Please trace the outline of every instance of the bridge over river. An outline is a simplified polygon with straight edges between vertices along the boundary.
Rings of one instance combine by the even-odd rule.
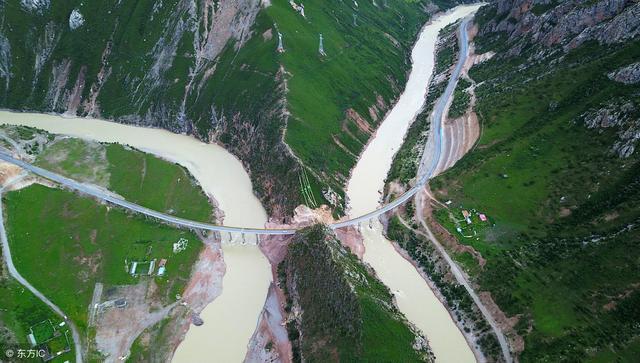
[[[0,152],[0,160],[16,165],[32,173],[68,188],[138,213],[172,224],[183,227],[212,231],[260,235],[291,235],[296,233],[297,229],[278,229],[256,228],[227,226],[185,219],[147,208],[114,195],[94,185],[82,183],[15,158],[4,152]],[[357,225],[374,218],[401,205],[417,193],[429,178],[421,178],[417,185],[392,202],[376,210],[356,218],[332,224],[330,227],[334,229]]]

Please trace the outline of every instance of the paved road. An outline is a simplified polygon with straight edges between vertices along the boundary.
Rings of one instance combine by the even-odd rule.
[[[54,173],[31,164],[14,158],[4,152],[0,152],[0,160],[14,164],[28,171],[57,183],[66,187],[97,198],[127,209],[176,225],[190,228],[223,232],[235,232],[251,234],[269,234],[282,235],[293,234],[297,231],[294,229],[265,229],[221,226],[208,223],[189,220],[173,216],[147,208],[123,199],[107,192],[95,186],[81,183],[58,174]]]
[[[429,178],[433,177],[441,160],[442,154],[442,145],[445,137],[442,125],[447,105],[454,92],[464,65],[468,57],[468,51],[469,43],[466,29],[471,19],[471,17],[463,19],[458,29],[460,55],[443,94],[437,101],[431,116],[431,128],[433,137],[433,154],[428,152],[429,144],[425,145],[425,149],[422,156],[418,173],[420,177],[416,187],[420,190],[425,185]]]
[[[426,231],[426,237],[431,240],[434,246],[443,257],[449,266],[451,271],[458,283],[464,287],[494,332],[500,345],[503,356],[507,363],[513,362],[507,341],[501,329],[489,311],[480,299],[457,264],[453,261],[444,248],[438,241],[428,226],[422,213],[424,203],[428,203],[427,197],[427,193],[421,193],[416,196],[416,216]]]
[[[19,160],[5,153],[0,151],[0,160],[11,163],[42,177],[53,181],[66,187],[136,212],[176,225],[190,228],[214,231],[264,235],[290,235],[295,233],[297,229],[267,229],[224,226],[184,219],[153,210],[125,200],[107,192],[93,185],[81,183],[58,174],[41,168],[21,160]],[[342,228],[348,226],[353,226],[378,216],[397,207],[415,195],[424,185],[429,178],[425,178],[423,181],[392,202],[374,211],[359,217],[330,225],[332,229]]]
[[[4,225],[2,206],[2,193],[4,189],[3,187],[0,191],[0,238],[2,245],[3,256],[4,256],[9,273],[13,278],[30,291],[39,299],[47,305],[57,314],[65,320],[71,331],[75,347],[76,358],[76,362],[81,363],[82,361],[82,347],[79,333],[74,323],[68,319],[64,312],[27,281],[17,270],[13,262]]]
[[[425,187],[426,182],[437,170],[441,162],[441,152],[443,140],[445,142],[442,125],[448,102],[454,91],[463,66],[468,56],[468,39],[467,28],[470,18],[464,18],[458,30],[459,34],[460,56],[443,95],[437,102],[432,115],[431,129],[434,130],[434,136],[435,152],[433,156],[427,154],[428,144],[425,148],[418,173],[423,176],[417,186],[422,192],[415,196],[416,208],[416,216],[426,231],[427,236],[432,242],[434,246],[446,261],[458,283],[463,286],[479,309],[494,332],[499,342],[503,356],[507,363],[513,362],[507,341],[500,328],[489,311],[479,298],[459,267],[451,258],[441,244],[437,240],[427,224],[422,214],[424,203],[428,203]],[[449,140],[450,145],[452,140]]]

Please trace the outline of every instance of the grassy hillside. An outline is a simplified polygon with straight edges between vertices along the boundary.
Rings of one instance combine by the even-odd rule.
[[[143,152],[126,148],[116,144],[106,145],[106,155],[108,163],[109,181],[109,189],[131,201],[152,209],[194,220],[203,221],[208,221],[212,219],[213,210],[208,198],[189,172],[183,167]]]
[[[289,335],[294,347],[294,360],[314,362],[329,361],[347,361],[406,362],[431,361],[432,357],[426,343],[418,351],[413,347],[418,338],[407,325],[407,321],[394,305],[390,291],[352,254],[343,247],[332,232],[317,224],[298,233],[289,247],[287,257],[279,267],[280,283],[287,293],[287,311],[300,311],[302,315],[292,314],[293,319],[288,325]]]
[[[479,85],[476,89],[478,103],[476,109],[482,121],[482,134],[476,148],[452,169],[431,183],[440,200],[453,200],[451,207],[436,213],[436,217],[461,243],[471,246],[488,261],[482,268],[474,258],[462,263],[482,289],[489,291],[502,310],[519,319],[515,329],[524,339],[524,350],[520,356],[522,362],[545,361],[633,361],[640,343],[639,272],[640,209],[640,161],[636,152],[623,159],[615,150],[623,125],[591,129],[586,126],[588,113],[619,102],[630,102],[636,109],[640,105],[637,85],[626,85],[609,79],[606,74],[639,59],[640,43],[636,40],[610,45],[588,42],[560,57],[558,53],[540,61],[540,48],[534,44],[524,48],[517,57],[500,53],[510,47],[501,32],[489,32],[476,39],[481,51],[497,50],[498,56],[487,62],[473,67],[470,75]],[[487,214],[489,222],[482,222],[474,215],[470,227],[461,222],[461,209]],[[479,14],[481,25],[492,16],[490,7]]]
[[[289,89],[287,96],[288,108],[293,114],[289,121],[285,140],[300,157],[315,170],[343,182],[356,160],[350,155],[359,155],[370,134],[351,119],[347,119],[345,111],[351,107],[374,128],[379,121],[370,116],[368,108],[376,104],[376,96],[381,96],[384,104],[389,105],[404,87],[409,64],[408,56],[416,33],[428,17],[420,8],[421,2],[395,1],[375,6],[370,2],[361,2],[357,8],[347,2],[341,4],[329,2],[311,2],[305,5],[306,18],[289,16],[291,8],[287,1],[275,1],[267,12],[285,36],[286,52],[280,57],[280,61],[291,75],[288,83]],[[326,58],[318,54],[319,33],[323,33]],[[385,109],[381,109],[376,117],[383,117]]]
[[[309,168],[310,187],[317,203],[328,203],[324,195],[330,188],[340,194],[349,172],[366,142],[390,104],[402,90],[409,66],[408,57],[414,37],[428,16],[424,9],[425,1],[387,1],[388,6],[366,2],[358,3],[358,9],[350,2],[314,2],[305,4],[305,17],[294,11],[288,1],[276,0],[257,17],[254,36],[239,52],[223,56],[212,81],[230,83],[227,87],[212,89],[209,93],[223,110],[229,103],[244,110],[243,116],[260,121],[256,129],[249,130],[232,124],[226,125],[220,139],[233,150],[259,146],[263,153],[246,156],[258,171],[258,176],[273,173],[287,174],[288,178],[279,177],[279,182],[291,183],[286,193],[288,197],[309,204],[303,197],[298,179],[301,171],[272,161],[274,157],[281,161],[289,157],[289,150],[281,147],[274,149],[270,145],[284,139],[296,156]],[[206,112],[210,105],[201,103],[207,98],[199,98],[191,109]],[[282,33],[285,52],[280,54],[276,52],[278,31]],[[270,104],[271,116],[282,119],[276,123],[264,117],[265,103]],[[319,33],[323,33],[326,56],[321,56],[318,51]],[[362,120],[360,127],[352,117],[347,117],[347,110],[353,110]],[[334,206],[340,211],[343,205],[339,203]],[[266,161],[266,154],[272,159]]]

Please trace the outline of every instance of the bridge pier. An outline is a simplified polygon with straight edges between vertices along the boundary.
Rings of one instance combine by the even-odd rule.
[[[138,205],[113,196],[108,195],[93,187],[85,185],[55,173],[51,172],[28,163],[14,158],[4,152],[0,151],[0,160],[16,165],[29,172],[69,188],[94,197],[114,205],[165,222],[194,229],[210,231],[218,231],[221,239],[221,232],[228,231],[229,241],[234,239],[232,233],[242,233],[270,235],[291,235],[295,233],[296,228],[278,230],[258,228],[224,227],[222,226],[203,222],[184,220],[156,211],[151,211]],[[374,211],[357,218],[331,224],[330,227],[333,229],[357,225],[358,230],[361,231],[363,221],[394,209],[405,202],[423,188],[432,172],[432,170],[422,174],[419,183],[401,196],[395,200]]]

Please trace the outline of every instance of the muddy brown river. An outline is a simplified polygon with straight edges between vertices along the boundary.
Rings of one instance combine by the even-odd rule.
[[[428,91],[428,84],[434,68],[434,53],[439,31],[446,26],[476,11],[481,5],[458,6],[448,12],[437,17],[424,27],[412,52],[413,66],[405,89],[398,101],[383,122],[361,156],[348,183],[347,192],[349,203],[349,213],[353,218],[362,215],[379,207],[385,180],[391,165],[394,154],[400,147],[409,126],[421,109]],[[383,236],[381,223],[375,221],[370,227],[363,224],[361,231],[364,237],[365,251],[363,259],[373,267],[381,280],[394,294],[399,308],[409,320],[425,334],[438,362],[462,363],[475,361],[474,355],[470,347],[445,307],[438,299],[412,264],[396,252],[392,244]]]

